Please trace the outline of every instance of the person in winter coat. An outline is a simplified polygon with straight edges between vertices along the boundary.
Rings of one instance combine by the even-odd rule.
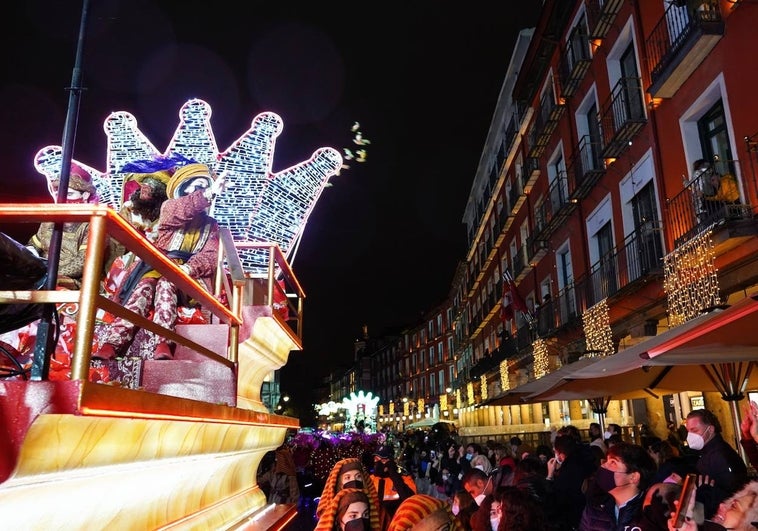
[[[720,503],[742,487],[748,479],[746,466],[739,454],[721,437],[721,426],[715,415],[707,409],[698,409],[690,411],[686,419],[686,426],[688,431],[687,440],[689,448],[700,453],[696,462],[695,467],[699,475],[703,476],[704,481],[698,483],[696,499],[704,505],[705,518],[710,518],[716,511]]]
[[[596,458],[589,446],[583,443],[574,436],[568,433],[556,435],[554,443],[554,457],[548,460],[548,467],[547,480],[552,481],[556,513],[561,516],[560,529],[574,529],[579,522],[586,502],[585,497],[586,486],[596,469]]]
[[[653,522],[648,521],[643,509],[644,493],[651,484],[656,470],[655,462],[641,445],[622,442],[609,448],[604,462],[597,470],[592,484],[588,487],[587,502],[582,514],[579,526],[579,531],[625,531],[633,528],[642,531],[657,529]]]

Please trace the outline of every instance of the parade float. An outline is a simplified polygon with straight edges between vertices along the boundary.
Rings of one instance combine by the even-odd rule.
[[[21,328],[31,332],[15,335],[14,360],[21,368],[4,372],[0,381],[0,420],[5,428],[0,436],[0,521],[6,529],[277,529],[293,516],[296,508],[268,505],[255,477],[262,456],[282,443],[288,429],[298,428],[298,420],[270,413],[261,401],[261,385],[286,362],[291,351],[302,349],[303,290],[289,264],[309,216],[330,177],[338,172],[343,159],[333,148],[319,148],[305,161],[280,171],[273,170],[275,141],[283,128],[282,118],[272,113],[257,114],[248,130],[226,150],[218,150],[211,125],[211,108],[206,102],[194,98],[181,107],[177,129],[166,149],[158,150],[139,130],[137,119],[127,112],[112,113],[103,123],[109,148],[103,171],[77,160],[92,176],[100,198],[99,204],[0,204],[0,223],[89,222],[84,272],[79,289],[9,289],[0,285],[0,304],[20,308],[55,304],[62,332],[49,352],[32,347],[34,322]],[[130,162],[175,156],[207,165],[216,174],[225,175],[232,185],[210,207],[221,228],[217,275],[213,292],[206,291],[119,214],[124,198],[124,169]],[[103,290],[103,253],[112,239],[144,261],[199,303],[205,317],[167,330],[115,303]],[[142,328],[165,336],[177,345],[173,360],[127,357],[111,360],[92,360],[95,331],[110,314],[128,319]],[[62,171],[62,147],[48,146],[38,151],[33,165],[49,179]],[[0,321],[0,332],[10,333],[8,321]]]

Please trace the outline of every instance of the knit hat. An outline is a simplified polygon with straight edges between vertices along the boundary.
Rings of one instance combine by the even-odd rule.
[[[208,182],[209,187],[215,179],[215,176],[206,164],[193,163],[178,167],[169,181],[167,187],[167,196],[171,199],[184,195],[184,188],[188,183],[197,178],[206,178]]]
[[[340,477],[347,472],[353,470],[357,470],[363,472],[363,466],[359,460],[355,459],[356,460],[343,460],[345,461],[340,470],[337,477]]]
[[[378,504],[373,504],[364,490],[348,488],[339,491],[330,501],[329,505],[325,509],[318,517],[318,523],[313,531],[333,531],[335,528],[335,524],[345,512],[351,503],[358,501],[369,501],[369,513],[370,527],[371,531],[380,531]]]
[[[361,471],[363,478],[364,487],[363,490],[367,495],[371,503],[370,512],[371,514],[372,524],[376,514],[376,521],[378,526],[379,502],[377,493],[373,482],[358,458],[348,458],[339,461],[334,465],[325,482],[325,486],[317,506],[316,513],[317,518],[321,518],[328,509],[336,496],[340,491],[340,486],[339,481],[343,473],[343,467],[349,466]],[[352,468],[346,468],[345,471],[354,469]]]
[[[381,458],[388,458],[386,459],[394,458],[394,453],[395,455],[394,449],[388,445],[384,445],[379,447],[376,451],[374,455],[375,455]]]
[[[406,531],[410,529],[432,515],[440,519],[440,524],[450,521],[450,531],[462,531],[462,527],[452,513],[450,503],[425,494],[416,494],[404,500],[398,508],[388,527],[388,531]]]

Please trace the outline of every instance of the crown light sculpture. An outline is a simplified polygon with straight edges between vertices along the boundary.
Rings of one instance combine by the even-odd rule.
[[[210,122],[212,111],[208,103],[200,99],[191,99],[180,108],[178,126],[166,149],[161,153],[139,129],[136,118],[126,111],[113,112],[105,121],[104,128],[107,138],[107,159],[104,173],[76,161],[91,173],[101,202],[118,210],[123,201],[124,166],[133,162],[178,156],[207,165],[218,175],[224,174],[231,185],[213,204],[213,214],[220,224],[229,228],[235,243],[250,242],[276,242],[290,263],[311,213],[330,177],[337,174],[344,161],[337,150],[329,147],[318,148],[308,159],[277,172],[272,170],[276,139],[283,131],[283,120],[274,112],[264,112],[254,118],[249,129],[223,151],[219,151]],[[50,181],[60,172],[63,149],[59,146],[45,146],[35,155],[35,168]],[[266,251],[242,248],[238,251],[246,273],[260,272],[267,267]]]

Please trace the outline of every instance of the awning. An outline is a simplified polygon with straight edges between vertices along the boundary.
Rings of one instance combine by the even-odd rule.
[[[587,399],[602,397],[621,399],[668,394],[683,391],[718,391],[727,399],[734,399],[748,389],[758,388],[758,374],[753,374],[752,369],[758,357],[758,301],[753,296],[746,298],[725,309],[717,309],[625,350],[582,367],[567,366],[568,371],[560,381],[521,398],[526,403],[552,400]]]
[[[539,394],[543,392],[547,392],[555,386],[561,384],[565,379],[570,377],[573,372],[586,367],[599,361],[597,358],[581,358],[575,362],[565,365],[554,371],[549,373],[538,379],[526,383],[509,390],[500,395],[485,402],[481,405],[514,405],[524,403],[524,399],[532,395]]]
[[[431,427],[439,423],[453,424],[455,422],[436,418],[426,418],[413,423],[406,426],[406,429],[414,429],[418,428]]]

